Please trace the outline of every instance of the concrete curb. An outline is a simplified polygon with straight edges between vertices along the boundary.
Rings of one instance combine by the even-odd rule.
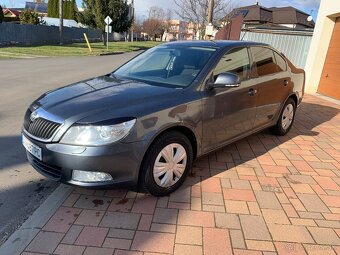
[[[12,234],[9,238],[0,248],[0,255],[20,255],[47,222],[61,205],[73,190],[72,187],[61,184],[41,205],[23,224],[19,229]]]

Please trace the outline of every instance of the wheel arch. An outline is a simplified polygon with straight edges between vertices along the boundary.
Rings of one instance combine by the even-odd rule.
[[[140,165],[138,173],[138,190],[140,185],[141,179],[141,170],[143,166],[145,159],[145,157],[152,144],[156,141],[157,138],[164,134],[169,132],[174,131],[178,132],[186,136],[189,140],[192,146],[193,151],[194,161],[197,157],[198,149],[198,145],[196,136],[192,129],[186,126],[182,125],[174,125],[176,126],[171,126],[164,129],[157,133],[153,138],[149,144],[143,156],[143,158]]]

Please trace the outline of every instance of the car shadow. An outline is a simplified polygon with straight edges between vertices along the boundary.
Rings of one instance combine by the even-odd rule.
[[[0,136],[0,170],[3,169],[16,166],[24,163],[28,161],[27,160],[25,150],[21,143],[21,136],[19,135],[16,135],[12,136]]]
[[[194,162],[194,166],[183,186],[169,196],[157,198],[147,194],[139,193],[125,189],[92,190],[88,189],[76,188],[73,195],[68,201],[64,203],[64,206],[77,207],[82,203],[81,199],[93,202],[94,209],[106,211],[99,225],[104,227],[103,223],[105,218],[112,212],[128,213],[126,215],[139,213],[140,217],[138,230],[153,230],[157,232],[170,232],[169,224],[176,224],[179,217],[179,209],[194,210],[202,210],[202,203],[200,209],[195,209],[194,200],[195,195],[194,186],[198,186],[198,198],[201,194],[198,184],[210,180],[214,177],[230,178],[229,174],[238,174],[233,169],[241,167],[246,171],[261,167],[258,162],[268,151],[280,149],[280,151],[291,150],[303,150],[294,141],[298,140],[313,141],[315,136],[321,136],[330,139],[332,134],[339,123],[335,118],[340,112],[339,108],[332,107],[318,102],[313,102],[313,98],[307,102],[303,102],[297,112],[294,125],[290,132],[285,136],[274,136],[267,130],[250,136],[198,159]],[[15,165],[26,160],[25,154],[21,148],[19,135],[12,137],[0,137],[0,146],[2,150],[8,148],[9,152],[2,153],[0,160],[1,167],[6,167]],[[96,206],[104,204],[102,200],[106,201],[109,205],[102,210]],[[151,215],[154,215],[153,221],[157,213],[156,225],[152,225]],[[75,202],[73,200],[76,194],[80,194],[80,198]],[[151,238],[145,242],[154,242]],[[327,122],[327,125],[319,126]],[[219,181],[218,187],[221,188]],[[144,226],[140,226],[143,222]]]

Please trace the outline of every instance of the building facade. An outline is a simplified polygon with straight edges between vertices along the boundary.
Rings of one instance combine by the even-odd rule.
[[[340,0],[321,0],[317,21],[308,56],[305,70],[306,72],[306,91],[312,93],[318,92],[318,93],[340,100],[340,20]]]

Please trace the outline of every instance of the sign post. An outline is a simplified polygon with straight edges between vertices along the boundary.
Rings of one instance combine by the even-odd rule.
[[[109,49],[109,37],[110,27],[111,29],[110,25],[112,22],[112,20],[108,15],[104,20],[106,24],[106,28],[105,30],[107,34],[107,52]]]

